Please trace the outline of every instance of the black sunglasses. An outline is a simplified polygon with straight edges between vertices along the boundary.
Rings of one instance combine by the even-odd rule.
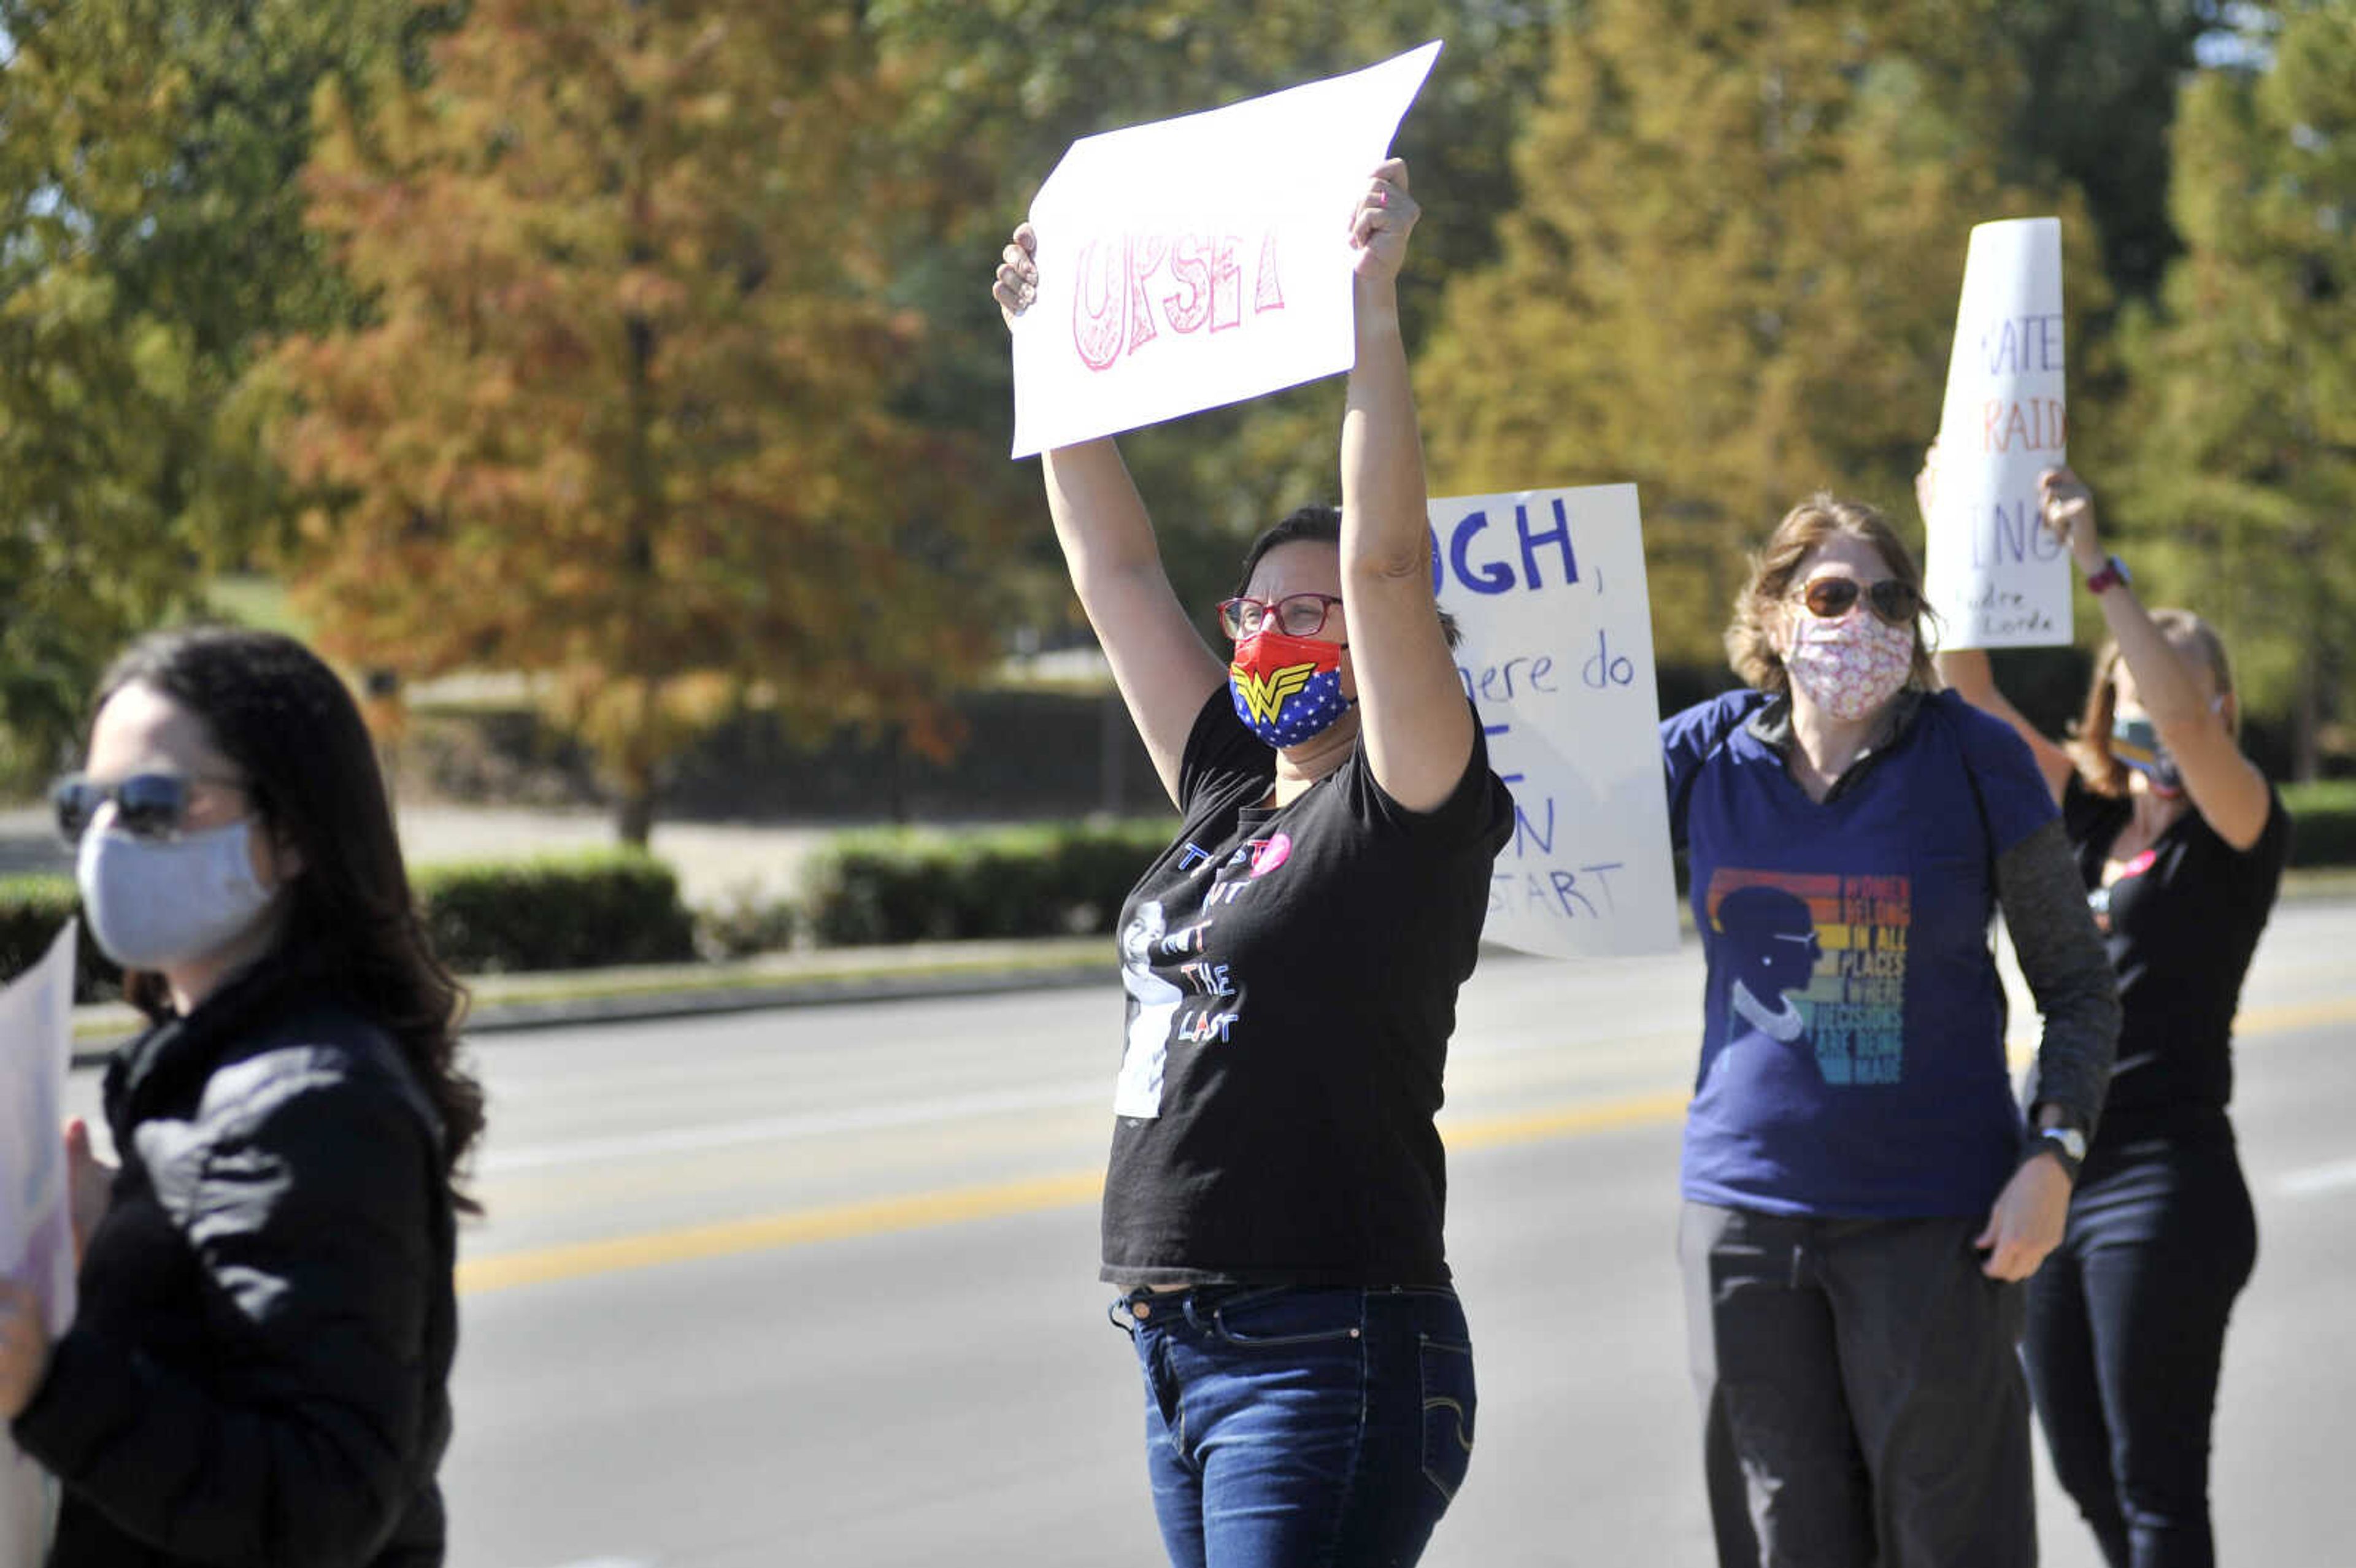
[[[1837,619],[1850,613],[1862,592],[1874,614],[1893,626],[1910,624],[1918,616],[1922,600],[1917,589],[1897,579],[1886,579],[1866,586],[1847,577],[1827,576],[1810,581],[1798,595],[1811,613],[1823,619]]]
[[[55,781],[49,792],[59,833],[68,845],[77,844],[93,822],[101,806],[111,801],[115,806],[114,824],[134,837],[154,840],[168,839],[182,830],[195,785],[205,784],[242,789],[242,781],[225,777],[144,772],[112,782],[99,782],[80,773],[68,774]]]

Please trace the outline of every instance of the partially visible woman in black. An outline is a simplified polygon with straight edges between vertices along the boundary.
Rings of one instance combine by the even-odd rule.
[[[297,642],[271,634],[205,628],[150,636],[125,654],[102,684],[84,773],[61,779],[53,793],[95,940],[128,971],[127,993],[154,1022],[109,1063],[103,1099],[121,1168],[99,1165],[80,1125],[68,1128],[80,1257],[79,1317],[51,1345],[27,1292],[0,1287],[0,1419],[64,1488],[50,1568],[166,1568],[181,1563],[428,1568],[443,1562],[445,1525],[434,1474],[452,1430],[447,1384],[455,1343],[455,1214],[469,1205],[454,1179],[483,1127],[482,1093],[454,1061],[463,996],[421,930],[370,737],[339,677]]]
[[[1984,653],[1942,654],[1941,673],[1965,699],[2011,723],[2029,743],[2056,798],[2115,970],[2124,1015],[2115,1072],[2072,1201],[2063,1241],[2030,1282],[2024,1349],[2033,1397],[2060,1477],[2114,1568],[2206,1568],[2215,1561],[2207,1489],[2211,1420],[2230,1309],[2255,1264],[2255,1221],[2227,1111],[2233,1083],[2232,1028],[2244,976],[2276,898],[2290,828],[2281,799],[2238,744],[2239,705],[2223,642],[2196,614],[2142,606],[2123,564],[2100,545],[2090,492],[2063,468],[2042,476],[2042,516],[2084,572],[2113,639],[2100,655],[2073,748],[2043,738],[1997,690]]]

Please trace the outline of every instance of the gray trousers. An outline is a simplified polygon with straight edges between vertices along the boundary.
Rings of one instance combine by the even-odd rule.
[[[2022,1286],[1987,1279],[1971,1242],[1985,1220],[1829,1220],[1785,1217],[1686,1202],[1678,1238],[1687,1310],[1690,1364],[1702,1414],[1708,1485],[1720,1568],[2030,1568],[2036,1558],[2028,1397],[2015,1348],[2020,1331]]]

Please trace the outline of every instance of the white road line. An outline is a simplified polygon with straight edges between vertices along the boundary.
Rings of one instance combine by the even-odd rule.
[[[652,1156],[704,1151],[759,1143],[776,1143],[837,1134],[954,1121],[981,1115],[1109,1104],[1109,1084],[1087,1086],[1055,1085],[819,1112],[504,1150],[492,1147],[476,1164],[478,1174],[499,1175]]]
[[[2349,1186],[2356,1186],[2356,1159],[2348,1159],[2304,1168],[2279,1179],[2276,1184],[2278,1191],[2289,1196],[2310,1196]]]

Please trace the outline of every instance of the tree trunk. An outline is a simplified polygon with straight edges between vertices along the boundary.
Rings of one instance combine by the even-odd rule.
[[[643,849],[648,846],[656,811],[656,792],[650,780],[639,780],[625,784],[616,805],[616,831],[618,841],[628,847]]]
[[[2322,752],[2321,654],[2315,655],[2303,661],[2297,679],[2293,724],[2293,778],[2304,784],[2321,777]]]
[[[1122,814],[1126,794],[1125,764],[1128,737],[1132,726],[1118,688],[1109,688],[1099,698],[1098,811],[1110,817]]]

